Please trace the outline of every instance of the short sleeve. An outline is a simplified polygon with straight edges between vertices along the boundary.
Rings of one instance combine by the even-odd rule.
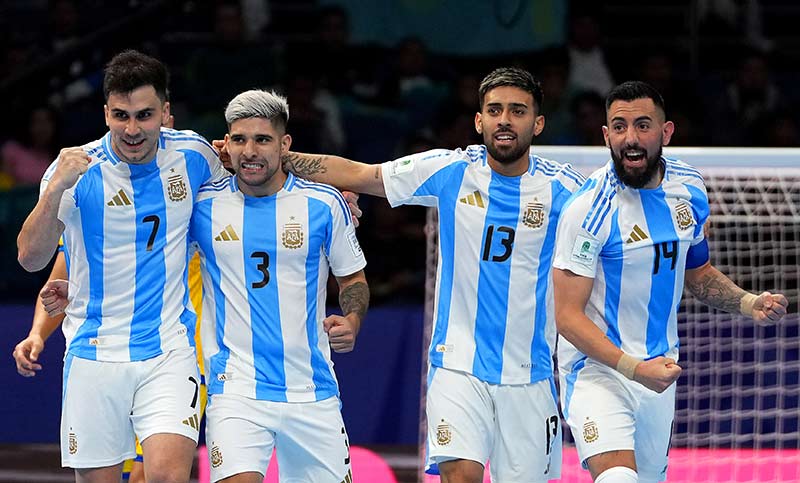
[[[463,156],[462,152],[440,149],[436,149],[403,157],[389,162],[383,163],[381,167],[384,186],[388,202],[394,207],[405,204],[413,204],[425,206],[436,206],[439,195],[447,182],[446,169]]]

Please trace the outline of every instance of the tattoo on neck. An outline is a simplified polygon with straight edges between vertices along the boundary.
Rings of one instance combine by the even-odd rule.
[[[369,303],[370,292],[367,284],[363,282],[356,282],[346,287],[340,291],[339,298],[340,306],[344,314],[356,313],[362,320],[366,313]]]
[[[319,155],[310,155],[291,152],[284,155],[281,159],[284,169],[290,171],[298,176],[313,179],[313,175],[327,172],[327,168],[324,163],[325,156]]]

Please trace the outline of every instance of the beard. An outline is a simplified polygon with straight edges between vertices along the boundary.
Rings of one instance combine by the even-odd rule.
[[[620,181],[627,186],[637,189],[641,189],[648,184],[658,171],[662,154],[662,148],[660,145],[656,152],[652,155],[638,145],[623,147],[618,154],[610,147],[611,157],[613,161],[616,174]],[[646,162],[644,169],[631,172],[625,169],[622,153],[631,149],[635,149],[643,151]]]
[[[484,143],[490,156],[496,161],[501,164],[510,164],[516,162],[523,156],[527,157],[532,141],[532,137],[527,139],[517,135],[517,145],[514,147],[504,148],[499,148],[493,143],[494,139],[493,137],[495,133],[491,134],[484,133]]]

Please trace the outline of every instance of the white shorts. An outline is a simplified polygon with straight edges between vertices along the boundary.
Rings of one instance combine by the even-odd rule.
[[[321,401],[293,403],[257,400],[233,394],[215,394],[210,397],[206,413],[206,435],[212,483],[243,472],[257,472],[265,475],[274,447],[276,450],[281,483],[336,483],[351,482],[349,445],[340,410],[340,399],[334,396]]]
[[[586,458],[613,450],[634,450],[638,473],[643,481],[665,481],[668,455],[674,412],[676,384],[672,384],[667,390],[659,394],[636,382],[627,379],[616,371],[602,364],[587,359],[586,365],[575,374],[561,374],[562,400],[566,421],[570,427],[577,447],[579,457],[586,469]]]
[[[108,362],[88,360],[70,355],[65,358],[61,428],[61,443],[62,465],[74,468],[94,468],[111,466],[136,456],[134,435],[139,435],[142,441],[153,434],[162,433],[180,434],[197,442],[198,437],[200,402],[198,385],[200,380],[194,348],[189,347],[175,350],[144,361],[128,362]]]
[[[562,435],[553,379],[548,379],[531,384],[499,385],[486,383],[467,373],[440,368],[431,368],[432,374],[428,388],[426,404],[429,460],[438,463],[455,459],[465,459],[475,461],[483,465],[489,460],[492,482],[518,481],[541,482],[561,477]]]

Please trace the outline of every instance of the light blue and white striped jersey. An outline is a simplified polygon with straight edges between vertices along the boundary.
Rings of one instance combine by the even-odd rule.
[[[594,279],[593,288],[585,310],[586,315],[602,330],[615,345],[634,357],[649,359],[666,354],[677,357],[678,344],[677,311],[683,291],[685,269],[698,267],[708,261],[708,250],[702,229],[710,210],[703,178],[696,169],[681,161],[663,158],[665,173],[662,183],[656,189],[635,189],[622,184],[614,171],[613,162],[594,172],[579,192],[569,201],[558,229],[554,267],[569,270],[576,274]],[[559,369],[565,374],[575,373],[583,367],[585,356],[562,337],[558,347]]]
[[[463,150],[434,150],[408,156],[381,165],[387,199],[392,205],[415,204],[439,208],[439,243],[433,330],[429,360],[433,366],[466,372],[486,382],[494,384],[526,384],[552,377],[552,351],[556,340],[552,301],[551,265],[557,221],[565,202],[585,179],[570,167],[540,158],[531,153],[529,170],[521,176],[507,177],[497,173],[488,165],[485,145],[472,145]]]
[[[355,233],[347,203],[337,190],[327,185],[309,182],[289,175],[283,187],[275,196],[251,197],[239,192],[236,177],[217,185],[203,188],[190,225],[190,240],[200,251],[204,293],[201,328],[209,394],[231,393],[262,400],[293,402],[319,401],[338,394],[338,386],[333,369],[328,337],[324,330],[326,291],[329,269],[337,276],[346,276],[358,272],[366,263]]]
[[[205,181],[228,177],[210,144],[196,133],[162,128],[156,158],[147,164],[129,164],[120,160],[111,147],[110,134],[83,147],[91,157],[90,165],[74,186],[63,193],[57,217],[65,224],[63,239],[69,262],[69,303],[63,325],[68,353],[85,359],[105,361],[137,361],[149,359],[174,349],[193,345],[195,315],[183,306],[186,299],[187,230],[196,193]],[[41,188],[43,192],[55,170],[57,161],[52,164],[43,177]]]

